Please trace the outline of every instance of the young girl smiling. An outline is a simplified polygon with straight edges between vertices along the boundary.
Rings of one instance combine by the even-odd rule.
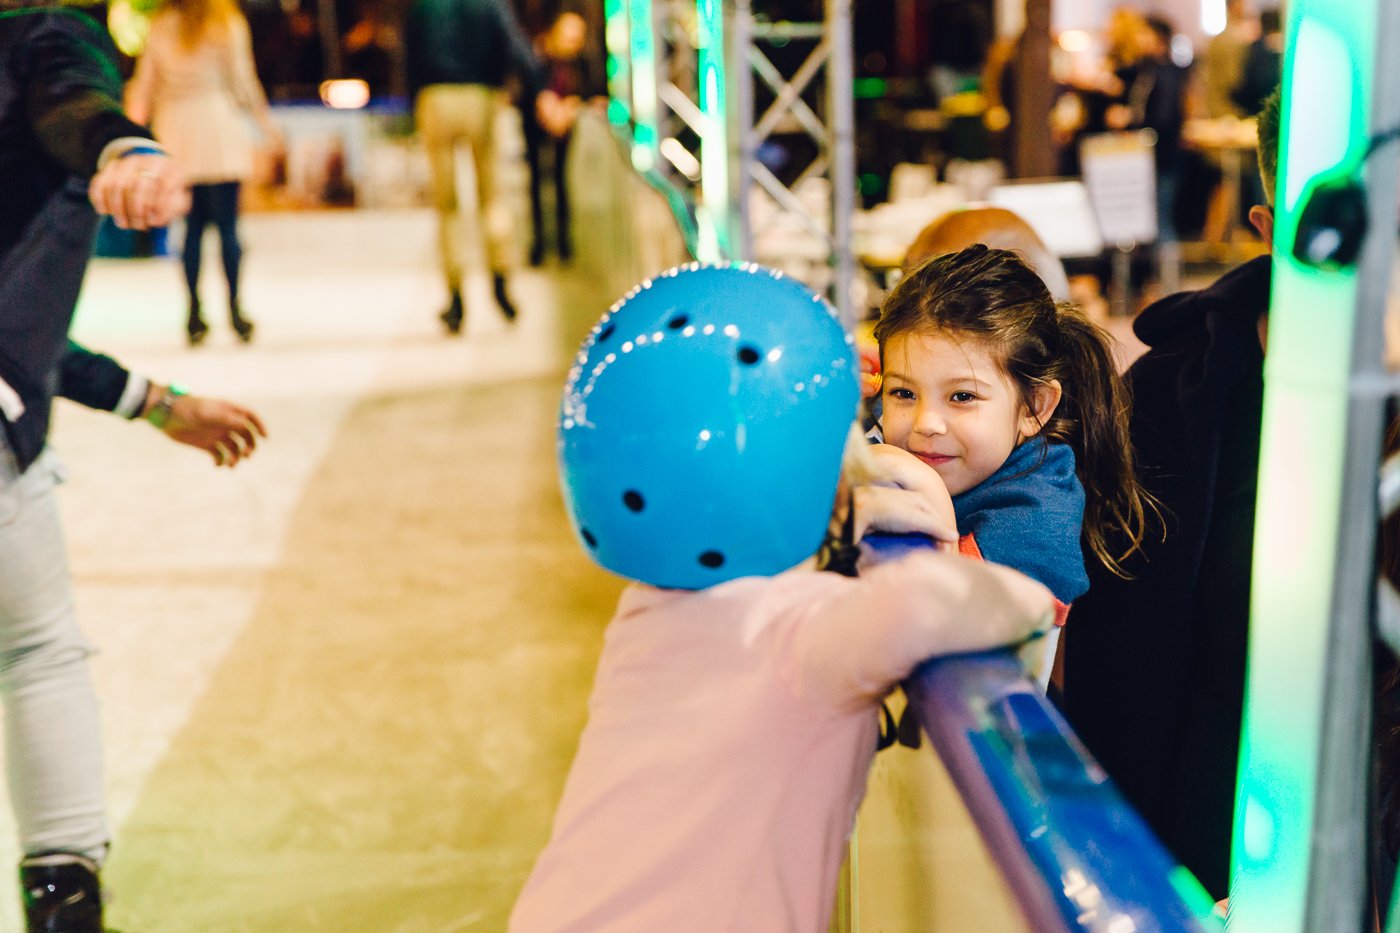
[[[1134,545],[1142,536],[1148,500],[1135,475],[1128,436],[1126,388],[1116,371],[1108,335],[1071,306],[1055,304],[1041,278],[1013,253],[978,245],[930,260],[901,279],[887,301],[874,332],[881,352],[883,442],[908,452],[930,466],[946,484],[964,552],[1019,569],[1049,586],[1061,603],[1061,622],[1071,602],[1087,589],[1083,548],[1116,572],[1124,555],[1112,553],[1106,542],[1109,528],[1122,528]]]

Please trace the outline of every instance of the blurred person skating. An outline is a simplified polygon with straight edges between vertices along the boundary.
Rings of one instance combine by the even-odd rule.
[[[1105,53],[1103,59],[1090,75],[1072,77],[1052,112],[1051,130],[1054,140],[1061,145],[1060,173],[1066,175],[1080,175],[1079,146],[1084,136],[1102,133],[1112,128],[1109,124],[1109,111],[1124,101],[1138,71],[1140,62],[1150,41],[1147,37],[1148,26],[1143,14],[1131,7],[1118,6],[1111,12],[1104,34]],[[1003,93],[1009,100],[1015,89],[1004,89]]]
[[[196,398],[125,372],[116,362],[69,342],[67,334],[96,233],[98,212],[110,214],[120,228],[145,229],[166,225],[189,206],[181,170],[144,128],[122,114],[116,52],[105,32],[85,15],[69,10],[28,8],[0,14],[0,245],[0,570],[0,701],[3,705],[9,792],[24,855],[18,872],[29,933],[101,933],[103,910],[98,872],[111,840],[103,803],[100,724],[87,661],[92,649],[79,630],[53,489],[60,470],[46,443],[53,395],[62,394],[86,405],[152,421],[174,439],[195,446],[232,465],[253,450],[263,425],[252,412],[230,403]]]
[[[1125,577],[1090,566],[1090,590],[1071,611],[1065,648],[1065,711],[1072,726],[1129,800],[1167,846],[1218,900],[1227,894],[1247,648],[1252,553],[1263,392],[1263,366],[1271,277],[1271,258],[1263,255],[1232,270],[1206,289],[1171,295],[1144,309],[1134,323],[1134,332],[1150,349],[1126,371],[1132,403],[1130,429],[1141,481],[1161,505],[1167,533],[1144,537],[1137,553],[1124,562]],[[1274,194],[1278,154],[1279,98],[1276,90],[1258,116],[1258,162],[1269,204],[1253,205],[1248,216],[1266,243],[1272,243]]]
[[[1242,79],[1247,52],[1259,33],[1261,18],[1254,12],[1252,0],[1230,0],[1226,5],[1226,27],[1209,40],[1195,70],[1194,86],[1198,88],[1204,117],[1215,120],[1246,117],[1258,111],[1257,101],[1244,107],[1234,97]],[[1239,212],[1238,193],[1232,192],[1223,178],[1212,187],[1201,237],[1207,243],[1224,243],[1232,212]],[[1216,171],[1224,171],[1226,165],[1220,153],[1206,152],[1206,158]],[[1270,80],[1266,93],[1278,79]]]
[[[566,387],[560,429],[560,463],[568,509],[583,546],[603,567],[632,580],[607,631],[584,730],[546,846],[511,913],[512,933],[571,930],[689,933],[827,930],[840,866],[876,747],[879,701],[925,657],[1021,641],[1047,626],[1053,601],[1046,589],[1014,571],[927,549],[852,576],[817,572],[810,561],[832,520],[841,526],[852,495],[864,490],[889,495],[858,508],[873,528],[920,532],[947,542],[953,531],[918,490],[879,486],[888,479],[851,426],[858,395],[853,347],[831,308],[800,285],[767,270],[751,267],[680,269],[656,278],[609,313],[594,330]],[[852,466],[842,479],[843,452]]]
[[[1185,114],[1185,95],[1188,72],[1172,60],[1173,26],[1162,17],[1148,16],[1142,36],[1142,56],[1138,61],[1122,102],[1110,108],[1107,114],[1107,124],[1112,129],[1151,129],[1155,135],[1154,158],[1156,173],[1156,197],[1159,246],[1178,243],[1178,236],[1175,221],[1175,210],[1181,172],[1181,137]]]
[[[511,207],[501,201],[495,176],[495,126],[500,110],[509,105],[504,84],[513,73],[521,82],[521,108],[534,108],[540,84],[540,65],[507,0],[415,0],[408,12],[405,40],[409,93],[414,102],[415,121],[429,159],[432,200],[438,215],[441,261],[449,297],[448,308],[439,316],[450,334],[460,334],[467,313],[463,297],[463,221],[456,179],[456,158],[459,147],[467,147],[475,171],[477,201],[471,212],[482,226],[496,303],[508,322],[514,320],[517,312],[507,290],[508,276],[519,264],[520,246]]]
[[[138,122],[147,122],[193,183],[182,258],[189,299],[187,332],[190,345],[202,343],[209,329],[202,313],[198,289],[204,229],[212,223],[218,230],[227,289],[230,323],[241,342],[250,342],[255,326],[242,312],[239,291],[242,250],[238,234],[239,197],[242,185],[253,173],[255,145],[246,123],[249,115],[256,121],[267,144],[280,149],[282,136],[273,119],[253,65],[249,27],[234,0],[168,0],[152,21],[149,37],[127,94],[128,114]]]
[[[541,266],[547,251],[543,198],[544,171],[548,166],[555,211],[554,229],[557,257],[566,263],[572,258],[571,215],[566,170],[568,153],[573,130],[581,110],[588,102],[596,100],[605,92],[584,53],[587,36],[585,19],[575,11],[561,12],[537,44],[543,65],[544,85],[535,108],[523,107],[521,111],[530,173],[530,192],[533,238],[530,254],[530,265]]]
[[[1226,4],[1226,27],[1206,43],[1196,73],[1205,118],[1215,119],[1226,117],[1242,118],[1257,112],[1257,107],[1244,107],[1234,99],[1235,90],[1241,83],[1247,50],[1259,35],[1260,17],[1254,12],[1252,0],[1229,0]]]
[[[1264,102],[1281,80],[1284,39],[1282,24],[1282,12],[1276,8],[1263,11],[1260,15],[1260,35],[1246,50],[1239,81],[1233,92],[1233,100],[1248,114],[1256,113],[1264,106]]]

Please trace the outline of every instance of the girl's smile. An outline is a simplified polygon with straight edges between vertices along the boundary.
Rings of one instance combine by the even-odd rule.
[[[1032,412],[988,345],[939,333],[893,335],[885,345],[882,419],[885,442],[907,450],[939,472],[952,496],[968,491],[993,474],[1022,440],[1038,433],[1059,399],[1058,385],[1037,394],[1037,402],[1049,402],[1043,417]]]

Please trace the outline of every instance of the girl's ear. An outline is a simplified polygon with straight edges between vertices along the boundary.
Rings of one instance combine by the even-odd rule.
[[[1035,387],[1031,393],[1028,405],[1023,408],[1023,414],[1018,427],[1022,439],[1033,437],[1039,433],[1052,416],[1062,397],[1062,387],[1059,381],[1052,379]]]

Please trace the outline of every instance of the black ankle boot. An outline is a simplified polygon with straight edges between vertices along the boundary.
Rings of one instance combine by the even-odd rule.
[[[505,318],[509,322],[513,322],[517,316],[517,312],[506,291],[506,280],[504,275],[498,273],[493,276],[494,293],[496,301]]]
[[[439,318],[443,323],[450,335],[457,335],[461,333],[465,316],[464,307],[460,291],[453,289],[448,308],[439,314]]]
[[[96,863],[82,856],[65,852],[29,857],[20,862],[20,880],[28,933],[104,933],[100,883]]]
[[[243,316],[240,307],[235,303],[230,305],[230,322],[240,341],[246,344],[251,342],[255,329],[254,323]]]
[[[202,318],[199,304],[196,300],[190,306],[187,320],[187,331],[189,346],[195,346],[201,344],[207,335],[209,328]]]

